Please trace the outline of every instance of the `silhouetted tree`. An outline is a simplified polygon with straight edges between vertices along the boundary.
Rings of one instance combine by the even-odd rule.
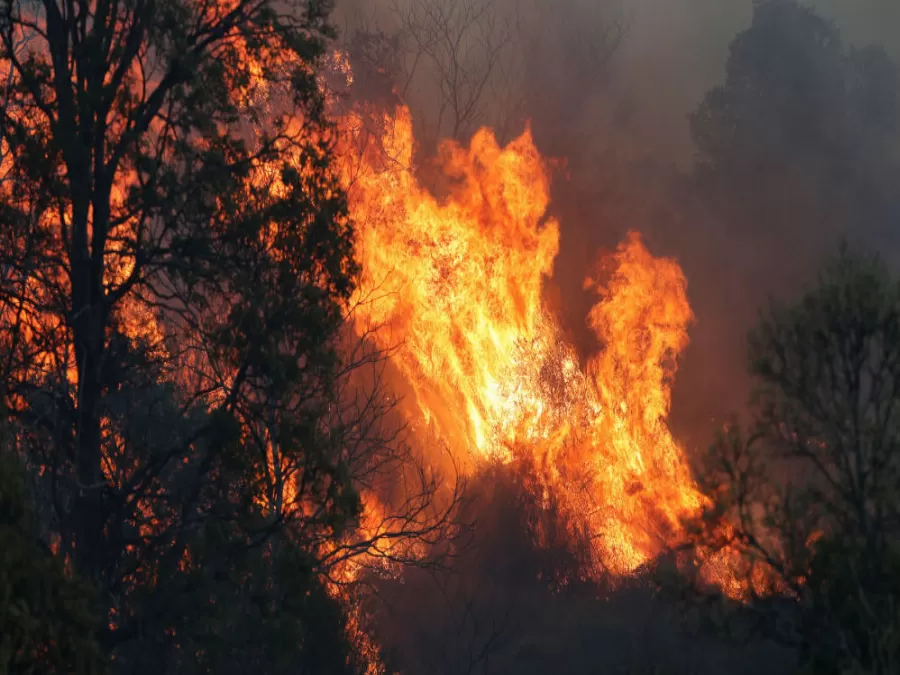
[[[732,426],[713,447],[701,476],[716,502],[705,523],[708,544],[733,546],[755,569],[750,609],[770,636],[798,648],[813,673],[895,673],[900,660],[900,455],[900,285],[878,260],[856,256],[846,249],[826,267],[818,283],[793,305],[773,305],[750,339],[751,371],[758,383],[749,431]]]
[[[103,672],[101,652],[94,638],[95,618],[91,612],[90,590],[86,584],[72,579],[65,573],[62,564],[40,540],[22,466],[8,451],[0,451],[0,675],[34,673],[86,675]]]
[[[336,342],[356,274],[344,195],[331,168],[332,138],[315,72],[329,36],[327,1],[49,0],[34,3],[8,0],[0,8],[0,64],[9,75],[2,115],[0,327],[2,331],[2,398],[12,426],[12,444],[34,478],[43,538],[59,541],[59,556],[96,589],[99,642],[121,672],[339,672],[352,669],[342,631],[342,611],[323,590],[319,565],[324,543],[340,538],[360,511],[334,391],[340,368]]]
[[[698,444],[745,402],[750,385],[742,364],[744,338],[769,294],[794,293],[814,273],[838,237],[889,255],[898,250],[897,227],[900,217],[900,86],[897,68],[879,46],[850,47],[841,38],[837,27],[814,12],[809,3],[773,0],[755,6],[751,24],[732,40],[723,82],[710,90],[689,118],[696,155],[690,180],[676,191],[691,198],[657,228],[677,252],[692,286],[691,301],[699,320],[678,381],[676,412],[694,406],[691,434]]]
[[[846,49],[835,26],[795,0],[774,0],[756,6],[751,27],[737,36],[731,46],[724,84],[712,89],[689,120],[697,154],[696,174],[705,197],[733,238],[742,237],[763,246],[795,246],[800,240],[808,245],[811,234],[817,241],[830,242],[838,234],[860,229],[871,235],[888,236],[900,216],[900,204],[895,187],[900,173],[900,75],[882,48]],[[807,245],[809,260],[817,260],[825,251]]]
[[[639,573],[633,578],[608,578],[593,568],[590,535],[573,524],[550,493],[545,501],[532,482],[544,480],[537,464],[526,461],[506,466],[491,466],[470,483],[459,516],[465,519],[466,535],[455,545],[455,554],[437,569],[410,568],[403,577],[374,580],[379,599],[372,619],[388,670],[407,674],[482,675],[509,673],[538,674],[550,672],[577,675],[601,672],[626,673],[734,673],[788,673],[782,653],[755,645],[744,648],[722,640],[682,613],[677,605],[658,595],[649,578]]]

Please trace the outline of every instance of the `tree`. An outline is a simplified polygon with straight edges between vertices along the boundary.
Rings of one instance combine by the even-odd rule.
[[[582,7],[574,5],[561,12],[555,3],[539,0],[508,2],[504,0],[393,0],[387,12],[358,17],[347,46],[356,69],[363,75],[363,82],[387,79],[397,96],[412,107],[424,153],[432,153],[442,137],[464,141],[481,126],[491,126],[503,142],[520,134],[529,119],[547,135],[576,136],[571,123],[587,117],[587,105],[606,75],[608,63],[621,45],[626,32],[626,22],[618,11],[605,2]],[[379,78],[366,77],[376,70]],[[366,90],[359,93],[369,101]],[[569,126],[563,134],[558,129]]]
[[[318,571],[322,543],[341,538],[361,510],[335,409],[339,333],[356,274],[344,195],[331,165],[333,130],[326,120],[315,68],[330,35],[327,2],[252,0],[96,0],[5,1],[1,9],[0,60],[10,73],[0,132],[3,150],[0,316],[2,320],[2,398],[12,426],[13,446],[34,476],[43,539],[58,538],[60,557],[96,589],[99,643],[117,668],[131,672],[282,672],[309,662],[308,671],[350,669],[340,628],[342,611],[324,591]],[[319,646],[338,645],[326,668]]]
[[[754,8],[752,23],[732,40],[723,82],[710,90],[689,118],[696,160],[689,181],[675,188],[688,204],[674,209],[674,217],[685,213],[683,227],[669,227],[666,237],[676,242],[693,289],[692,302],[700,321],[685,363],[679,383],[696,407],[694,427],[707,427],[696,436],[699,444],[713,429],[705,422],[715,416],[718,425],[745,402],[750,385],[743,367],[743,340],[756,321],[757,308],[770,296],[797,292],[830,253],[833,242],[842,237],[868,250],[897,251],[897,223],[900,219],[900,194],[896,189],[900,176],[900,80],[896,66],[879,46],[849,47],[835,26],[804,4],[790,0],[771,0]]]
[[[0,452],[0,673],[7,675],[19,673],[72,673],[80,675],[103,672],[100,652],[93,635],[95,618],[90,613],[90,591],[86,585],[67,576],[61,563],[39,542],[21,464],[7,452]]]
[[[737,36],[731,46],[724,83],[712,89],[689,119],[697,154],[696,177],[705,195],[725,222],[734,222],[742,234],[752,232],[763,245],[788,245],[812,231],[831,236],[817,238],[828,243],[837,235],[862,227],[868,233],[885,236],[900,214],[895,187],[900,168],[900,76],[882,48],[846,49],[835,26],[794,0],[775,0],[756,6],[751,27]],[[806,254],[818,261],[825,251],[817,249]]]
[[[758,381],[753,418],[746,433],[734,425],[714,444],[702,477],[716,505],[707,516],[707,542],[734,547],[751,566],[751,608],[767,632],[782,642],[798,648],[813,673],[895,673],[900,659],[900,576],[900,385],[900,285],[878,260],[855,255],[845,248],[825,269],[817,284],[792,306],[773,305],[750,338],[751,371]]]

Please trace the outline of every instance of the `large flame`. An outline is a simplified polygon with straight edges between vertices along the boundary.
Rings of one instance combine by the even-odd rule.
[[[470,472],[489,459],[506,462],[526,455],[541,467],[546,485],[595,534],[597,563],[617,573],[631,572],[680,539],[683,519],[698,514],[705,500],[694,484],[683,453],[666,425],[675,360],[688,341],[686,330],[692,318],[684,277],[676,261],[652,257],[633,233],[613,255],[606,280],[586,282],[599,296],[587,319],[598,340],[598,355],[583,366],[545,305],[543,292],[558,252],[559,224],[548,216],[550,173],[528,132],[501,148],[491,130],[479,130],[467,148],[450,141],[440,147],[439,164],[447,195],[439,199],[421,185],[413,171],[414,143],[410,113],[402,107],[375,125],[380,131],[370,134],[360,117],[345,120],[355,143],[345,166],[353,216],[359,227],[357,253],[364,275],[353,319],[391,356],[414,394],[407,410],[412,425],[438,436]]]

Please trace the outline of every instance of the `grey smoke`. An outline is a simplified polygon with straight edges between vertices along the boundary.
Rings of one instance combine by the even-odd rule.
[[[537,143],[544,154],[568,157],[571,179],[555,181],[552,207],[562,224],[561,254],[550,291],[556,310],[584,353],[597,348],[583,324],[592,299],[583,295],[581,284],[600,249],[614,247],[629,228],[643,232],[653,253],[678,257],[688,276],[689,296],[699,319],[691,331],[692,343],[677,377],[673,417],[677,433],[692,447],[703,446],[728,412],[741,407],[746,399],[744,339],[768,293],[787,298],[796,293],[803,281],[812,280],[822,255],[857,224],[849,222],[823,232],[810,217],[795,220],[783,238],[762,233],[764,224],[717,221],[703,214],[708,193],[696,203],[687,198],[695,154],[687,119],[711,88],[723,82],[731,41],[751,24],[755,0],[494,0],[505,9],[536,6],[552,12],[542,26],[569,29],[604,17],[618,15],[627,20],[627,34],[588,96],[582,82],[555,50],[566,41],[549,39],[549,67],[529,67],[529,83],[533,91],[526,114],[532,120]],[[805,3],[836,25],[846,46],[879,45],[900,64],[900,3],[896,0],[815,0]],[[338,22],[349,32],[361,16],[391,31],[391,5],[419,0],[338,0]],[[900,242],[896,237],[869,232],[864,243],[900,260]],[[430,101],[413,100],[413,110],[427,108]]]
[[[628,130],[652,144],[656,157],[667,157],[687,165],[692,153],[686,117],[707,90],[722,79],[729,46],[735,35],[750,24],[753,0],[625,0],[625,5],[632,20],[629,38],[625,43],[617,65],[617,83],[631,99],[629,107],[635,112]],[[895,0],[815,0],[808,3],[820,14],[836,23],[845,42],[856,45],[880,44],[896,61],[900,61],[900,3]]]

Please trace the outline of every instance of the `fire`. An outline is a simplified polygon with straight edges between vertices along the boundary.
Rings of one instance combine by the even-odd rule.
[[[501,452],[523,435],[543,432],[544,401],[537,372],[543,356],[556,342],[551,324],[541,308],[542,277],[550,273],[558,245],[558,228],[555,222],[539,225],[549,194],[549,184],[541,161],[527,136],[502,151],[488,131],[477,135],[469,152],[449,144],[445,146],[445,175],[462,183],[447,204],[441,204],[418,185],[410,170],[413,147],[409,114],[402,109],[387,140],[387,155],[399,170],[371,165],[358,175],[353,189],[352,212],[360,226],[358,252],[365,276],[362,288],[372,292],[355,315],[356,322],[381,326],[378,335],[386,349],[394,339],[405,344],[395,360],[414,386],[424,419],[434,420],[455,445],[474,448],[484,457]]]
[[[470,473],[487,462],[529,457],[543,469],[545,485],[596,534],[596,563],[618,574],[631,572],[680,540],[682,519],[698,514],[706,500],[694,484],[684,454],[666,426],[675,361],[688,342],[686,329],[692,319],[684,275],[675,261],[653,257],[634,233],[614,253],[608,281],[585,281],[599,296],[587,319],[598,340],[598,354],[583,365],[544,302],[545,281],[551,276],[559,248],[559,223],[547,215],[550,198],[550,171],[528,131],[503,148],[489,129],[478,131],[467,148],[447,140],[439,150],[440,175],[449,187],[441,199],[421,185],[413,169],[414,143],[410,113],[402,106],[379,122],[379,132],[369,134],[361,116],[343,120],[351,141],[345,151],[345,180],[350,188],[351,212],[358,228],[357,255],[364,273],[352,320],[385,350],[393,349],[392,358],[413,393],[405,409],[412,427],[438,437]]]

